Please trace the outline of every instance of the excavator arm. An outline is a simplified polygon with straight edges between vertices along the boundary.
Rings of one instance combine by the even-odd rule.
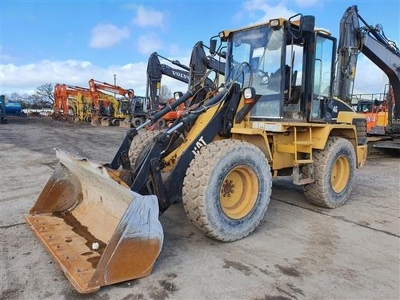
[[[55,98],[54,105],[55,116],[56,118],[63,117],[68,117],[69,112],[68,103],[67,104],[68,96],[66,86],[65,84],[56,84],[54,90],[54,100]]]
[[[338,61],[337,70],[336,93],[343,100],[349,99],[353,87],[358,54],[362,53],[372,62],[382,70],[388,77],[393,90],[393,95],[395,100],[395,104],[391,113],[392,123],[388,125],[387,130],[393,133],[400,133],[400,53],[396,43],[386,38],[380,25],[374,27],[367,24],[363,18],[359,15],[357,6],[355,5],[348,8],[345,12],[340,23],[340,37],[338,47]]]
[[[185,83],[189,83],[189,90],[194,89],[200,82],[207,86],[213,86],[213,81],[207,77],[207,72],[211,70],[215,71],[218,74],[225,75],[225,62],[216,59],[212,56],[206,54],[204,48],[205,46],[201,40],[194,45],[191,55],[190,63],[189,67],[182,64],[179,61],[175,60],[174,61],[162,56],[156,52],[152,53],[149,58],[147,70],[147,90],[146,97],[151,98],[152,108],[158,108],[159,94],[161,86],[161,80],[163,75],[165,75]],[[173,68],[165,64],[160,63],[159,57],[164,59],[175,65],[179,66],[182,69]]]
[[[125,97],[129,101],[134,98],[134,89],[125,89],[119,86],[113,85],[106,82],[101,82],[90,78],[89,83],[89,87],[94,106],[93,111],[92,125],[97,125],[100,115],[100,99],[104,99],[112,105],[114,112],[113,116],[119,113],[121,102],[117,99],[112,94],[116,95],[117,94]]]
[[[93,104],[91,94],[89,89],[82,87],[69,85],[65,85],[65,92],[67,96],[67,102],[68,102],[66,106],[71,106],[76,118],[81,121],[91,121],[92,115],[92,110]],[[71,102],[68,101],[71,100]]]
[[[148,61],[147,72],[147,87],[146,98],[150,98],[151,108],[153,111],[157,110],[159,105],[159,95],[161,87],[161,83],[162,75],[166,75],[170,77],[185,83],[189,83],[189,74],[188,67],[181,64],[177,61],[173,61],[160,55],[156,52],[153,52],[150,56]],[[174,64],[179,66],[182,69],[173,68],[165,64],[160,63],[159,57],[169,61]]]
[[[207,70],[213,70],[218,74],[225,75],[225,62],[216,59],[212,56],[206,54],[204,48],[205,46],[202,41],[198,41],[195,45],[192,51],[190,65],[191,70],[190,77],[190,86],[195,87],[199,82],[203,82],[207,85],[211,86],[212,84],[211,80],[203,78],[207,75]]]

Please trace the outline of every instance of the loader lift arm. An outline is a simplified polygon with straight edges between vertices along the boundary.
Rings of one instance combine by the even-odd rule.
[[[207,101],[207,104],[193,110],[174,122],[167,131],[156,137],[153,145],[143,160],[137,163],[132,173],[132,177],[131,190],[146,194],[156,194],[159,202],[160,213],[164,212],[168,207],[175,203],[180,201],[182,196],[181,189],[185,175],[182,171],[187,169],[194,156],[199,149],[199,143],[204,144],[210,143],[218,134],[222,135],[223,128],[226,121],[226,111],[237,108],[241,95],[241,91],[238,85],[232,85],[226,89],[224,89]],[[179,157],[177,162],[165,180],[161,180],[161,170],[166,166],[162,165],[163,158],[169,154],[165,150],[176,141],[176,136],[180,135],[192,125],[200,115],[205,114],[211,107],[218,105],[220,108],[210,115],[210,121],[196,134],[197,138],[187,143],[183,152]],[[152,183],[153,190],[149,189],[149,178]],[[229,102],[224,100],[229,98]]]
[[[155,123],[169,113],[188,101],[193,97],[202,101],[207,93],[209,91],[217,88],[211,80],[206,76],[208,70],[214,70],[218,74],[224,75],[226,63],[212,57],[216,55],[225,59],[225,53],[219,52],[213,49],[213,56],[209,55],[207,56],[204,49],[205,46],[202,41],[198,41],[194,46],[189,64],[190,68],[182,64],[176,60],[173,61],[160,55],[156,52],[152,53],[148,61],[147,76],[147,94],[146,98],[150,96],[151,102],[154,107],[156,102],[158,108],[158,99],[161,79],[163,74],[167,75],[171,77],[189,84],[187,92],[173,102],[148,117],[149,119],[137,127],[129,130],[114,157],[110,165],[112,169],[117,169],[121,167],[130,171],[131,167],[129,160],[128,154],[133,138],[137,135],[139,130]],[[158,57],[168,60],[173,64],[190,71],[189,73],[161,64]],[[190,74],[186,77],[181,74]],[[193,103],[197,103],[196,99]],[[229,120],[228,118],[225,123]]]
[[[393,89],[393,93],[396,103],[393,111],[391,111],[392,121],[387,127],[388,133],[393,133],[400,134],[400,54],[399,49],[395,42],[388,39],[383,32],[382,26],[378,25],[374,27],[367,24],[363,18],[359,15],[357,6],[355,5],[348,8],[345,12],[340,23],[340,37],[338,47],[338,61],[337,70],[336,93],[341,99],[346,100],[352,92],[354,81],[358,54],[362,53],[372,62],[382,70],[388,77]],[[359,26],[361,22],[363,26]]]

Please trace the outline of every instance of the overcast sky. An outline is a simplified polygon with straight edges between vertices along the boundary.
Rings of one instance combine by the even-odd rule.
[[[278,17],[289,17],[297,13],[316,15],[316,26],[329,30],[334,36],[338,37],[339,22],[346,9],[356,3],[360,14],[366,22],[372,25],[381,24],[388,38],[400,44],[400,5],[398,0],[368,1],[359,0],[355,3],[342,0],[254,1],[215,1],[211,0],[195,1],[131,1],[119,0],[115,1],[87,0],[56,1],[2,0],[0,4],[0,53],[1,57],[0,72],[0,94],[21,93],[31,93],[39,86],[45,83],[62,83],[87,87],[90,78],[105,82],[113,83],[115,73],[117,85],[134,89],[137,95],[144,95],[146,88],[146,71],[148,58],[153,51],[165,57],[188,64],[192,48],[196,42],[201,40],[208,44],[210,37],[225,29],[234,29]],[[365,93],[378,93],[383,91],[387,78],[382,72],[361,55],[359,59],[356,80],[356,90]],[[185,90],[186,86],[175,80],[164,76],[162,82],[172,90]]]

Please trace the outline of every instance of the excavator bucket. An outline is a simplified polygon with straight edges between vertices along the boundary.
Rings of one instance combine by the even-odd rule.
[[[36,235],[58,264],[77,291],[81,293],[91,293],[103,286],[147,276],[151,273],[155,262],[161,250],[163,241],[163,230],[158,218],[159,214],[157,196],[143,196],[134,192],[116,175],[116,171],[110,170],[103,166],[56,149],[56,154],[60,161],[51,177],[45,186],[38,199],[25,218]]]

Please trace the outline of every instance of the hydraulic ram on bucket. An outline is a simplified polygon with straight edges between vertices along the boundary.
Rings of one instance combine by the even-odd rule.
[[[143,196],[134,192],[111,171],[103,166],[58,150],[55,151],[60,161],[53,174],[47,183],[26,219],[36,235],[60,266],[69,280],[80,293],[88,293],[96,291],[102,286],[146,276],[150,274],[154,264],[161,250],[163,241],[163,231],[159,219],[159,208],[156,196]]]

